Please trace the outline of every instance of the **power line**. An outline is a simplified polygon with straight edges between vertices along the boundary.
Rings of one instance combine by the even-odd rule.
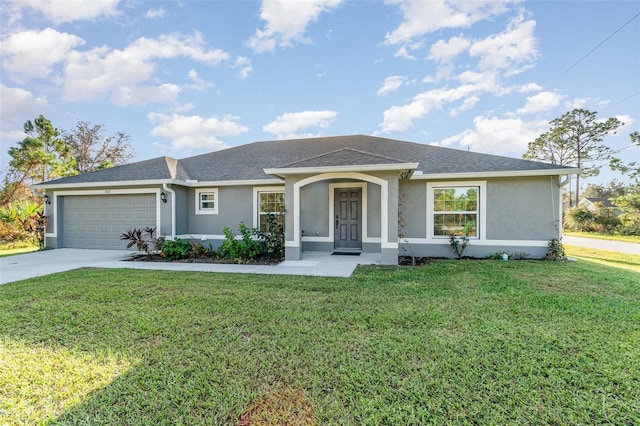
[[[565,74],[572,69],[592,53],[616,34],[639,16],[640,16],[640,12],[639,12],[605,39],[587,53],[572,65],[564,72]]]

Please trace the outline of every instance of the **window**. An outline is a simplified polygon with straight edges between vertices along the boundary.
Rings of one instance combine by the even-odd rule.
[[[484,205],[486,182],[460,182],[458,183],[431,183],[427,184],[428,192],[428,203],[427,210],[429,214],[427,226],[428,238],[445,238],[454,234],[461,234],[465,232],[472,238],[485,238],[483,234],[484,226]]]
[[[218,190],[213,188],[206,189],[196,189],[196,199],[195,214],[218,214]]]
[[[278,222],[284,227],[285,208],[284,191],[258,191],[257,196],[257,210],[258,214],[257,221],[257,226],[261,232],[266,232],[268,228],[268,224],[267,219],[269,214],[273,214]]]

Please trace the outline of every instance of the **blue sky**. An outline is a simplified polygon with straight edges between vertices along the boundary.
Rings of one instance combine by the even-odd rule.
[[[628,161],[640,158],[639,149],[628,149],[630,132],[640,130],[640,18],[638,1],[418,1],[390,0],[383,2],[345,0],[251,1],[62,1],[53,0],[1,1],[0,139],[3,171],[8,163],[7,150],[23,138],[22,124],[42,113],[59,129],[72,129],[78,120],[104,124],[109,133],[124,132],[130,135],[137,161],[164,155],[180,158],[260,140],[360,133],[520,158],[528,142],[547,130],[549,121],[576,107],[598,111],[600,117],[618,117],[626,125],[605,141]],[[600,177],[589,181],[599,183],[621,177],[604,169]],[[588,53],[616,31],[620,30],[592,53]]]

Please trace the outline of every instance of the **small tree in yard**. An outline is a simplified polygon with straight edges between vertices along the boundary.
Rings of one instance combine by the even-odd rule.
[[[551,129],[528,144],[528,150],[522,158],[546,161],[553,164],[574,166],[583,168],[583,172],[576,177],[576,200],[580,200],[580,176],[585,177],[594,176],[599,173],[599,166],[594,165],[586,167],[585,163],[609,159],[613,153],[612,149],[605,145],[603,141],[606,136],[616,133],[617,129],[624,124],[616,118],[609,118],[603,121],[596,118],[597,113],[582,109],[575,109],[550,122]]]

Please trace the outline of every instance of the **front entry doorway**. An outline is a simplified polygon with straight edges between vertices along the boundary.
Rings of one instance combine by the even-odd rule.
[[[362,188],[336,188],[334,196],[335,203],[334,210],[335,214],[334,243],[334,247],[336,251],[360,251],[362,248]]]

